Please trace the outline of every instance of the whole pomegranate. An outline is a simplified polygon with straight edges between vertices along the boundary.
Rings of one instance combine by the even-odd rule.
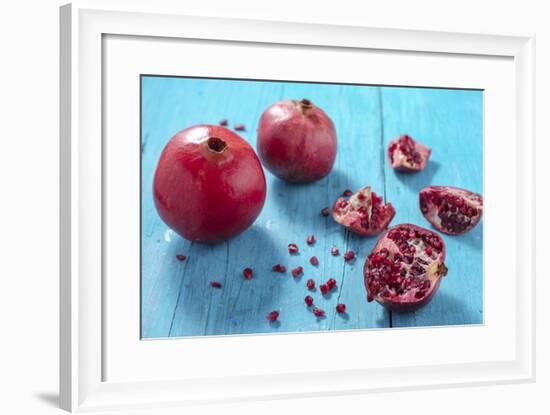
[[[264,111],[259,122],[257,141],[257,147],[260,158],[265,167],[272,173],[283,180],[296,183],[305,183],[315,181],[324,177],[331,171],[336,157],[337,142],[336,133],[333,123],[326,113],[307,99],[299,100],[286,100],[275,103]]]
[[[348,201],[345,197],[340,197],[335,203],[333,207],[333,217],[335,221],[350,230],[362,236],[372,236],[378,234],[387,227],[395,215],[395,210],[391,203],[383,204],[383,199],[371,190],[370,186],[366,186],[350,196]]]
[[[447,274],[447,269],[444,263],[445,257],[445,245],[443,239],[435,232],[410,224],[400,224],[389,229],[382,235],[371,252],[368,256],[364,265],[364,280],[367,292],[367,298],[368,302],[375,300],[390,310],[399,312],[414,311],[429,302],[439,287],[441,278]]]
[[[431,153],[431,149],[407,135],[401,135],[399,138],[391,141],[388,148],[388,154],[392,168],[399,171],[408,172],[420,171],[424,169],[428,162]]]
[[[158,213],[165,223],[183,237],[192,241],[212,243],[224,240],[236,235],[248,228],[261,212],[266,196],[266,183],[264,173],[259,160],[251,146],[237,134],[221,126],[207,125],[196,125],[177,133],[166,145],[160,157],[155,173],[153,187],[154,200]]]
[[[477,225],[482,215],[483,205],[483,199],[481,195],[459,188],[447,186],[427,186],[420,191],[419,196],[419,203],[421,211],[426,219],[436,228],[442,232],[453,235],[463,234]]]

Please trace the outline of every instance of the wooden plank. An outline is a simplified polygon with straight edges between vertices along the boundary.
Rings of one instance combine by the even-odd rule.
[[[396,206],[397,213],[393,223],[412,223],[429,228],[430,224],[423,217],[418,207],[418,193],[421,188],[429,184],[457,186],[482,193],[482,172],[483,93],[479,91],[409,88],[383,88],[382,93],[382,104],[384,139],[384,146],[399,134],[406,133],[433,148],[430,163],[423,172],[410,174],[396,173],[387,168],[386,187],[387,198]],[[447,247],[447,264],[449,272],[436,295],[429,304],[415,313],[392,314],[392,325],[396,327],[482,323],[482,237],[483,229],[481,224],[463,236],[442,235]]]

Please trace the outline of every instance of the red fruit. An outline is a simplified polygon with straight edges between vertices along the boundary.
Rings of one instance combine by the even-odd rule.
[[[351,250],[349,251],[348,251],[344,254],[344,258],[345,262],[347,262],[352,261],[355,257],[355,252]]]
[[[308,289],[311,290],[315,289],[315,281],[312,279],[308,279],[306,284]]]
[[[335,221],[350,230],[362,236],[372,236],[378,234],[387,227],[395,215],[395,210],[391,203],[383,204],[381,197],[377,196],[375,192],[371,191],[370,185],[361,189],[347,200],[342,197],[335,202],[333,209],[333,217]]]
[[[325,315],[325,311],[321,309],[317,308],[314,308],[313,310],[313,314],[317,317],[323,317]]]
[[[311,306],[312,305],[314,301],[312,297],[308,295],[308,296],[305,297],[304,300],[307,306]]]
[[[273,310],[275,311],[271,311],[267,316],[267,320],[271,322],[273,322],[277,320],[279,316],[279,311]]]
[[[298,268],[295,268],[291,271],[294,278],[296,278],[302,274],[303,270],[304,269],[300,266],[296,267]]]
[[[316,256],[312,256],[310,259],[310,263],[315,266],[317,266],[319,263],[318,258]]]
[[[388,154],[392,168],[405,172],[411,172],[423,170],[428,162],[432,150],[421,143],[416,141],[411,137],[407,135],[402,135],[397,139],[391,141],[388,148]]]
[[[330,278],[326,283],[327,287],[328,285],[329,290],[331,290],[335,287],[336,287],[337,282],[336,281],[334,278]]]
[[[211,281],[213,282],[210,282],[211,287],[216,288],[222,288],[222,284],[221,283],[216,281]]]
[[[337,304],[336,309],[337,312],[340,313],[345,313],[346,311],[346,305],[341,303],[339,304]]]
[[[177,260],[180,261],[184,261],[186,258],[186,256],[181,254],[177,254],[176,257]]]
[[[414,311],[429,302],[439,287],[441,278],[447,274],[447,269],[444,263],[445,257],[445,245],[443,239],[435,232],[410,224],[401,224],[391,228],[380,237],[373,250],[368,256],[364,266],[364,280],[367,291],[367,301],[375,300],[390,310],[397,311]],[[429,247],[431,251],[431,255],[426,254]]]
[[[281,273],[285,273],[286,271],[286,267],[280,264],[277,264],[272,267],[272,271]]]
[[[328,208],[326,207],[322,209],[321,214],[321,215],[325,217],[329,215],[330,212]]]
[[[331,250],[331,255],[334,256],[338,256],[339,254],[339,249],[336,247],[332,247]]]
[[[304,183],[315,181],[327,175],[331,170],[335,161],[337,144],[336,133],[334,126],[331,120],[322,110],[307,99],[299,100],[288,100],[277,102],[265,110],[260,119],[258,128],[257,147],[260,158],[265,167],[272,173],[278,177],[289,182]]]
[[[253,270],[250,268],[245,268],[243,271],[243,277],[248,280],[252,279],[253,277]]]
[[[477,225],[481,218],[483,209],[483,200],[482,196],[464,189],[446,186],[429,186],[422,189],[419,194],[419,201],[420,209],[426,219],[435,227],[442,232],[453,235],[463,234]]]
[[[321,284],[320,286],[320,290],[322,294],[327,294],[329,291],[330,290],[328,285],[326,284]]]
[[[306,241],[308,245],[313,245],[316,241],[316,239],[314,235],[310,235],[310,237],[309,235]]]
[[[212,243],[224,240],[234,236],[248,228],[261,212],[266,196],[266,183],[264,173],[258,158],[249,144],[235,133],[223,127],[210,125],[197,125],[181,131],[170,140],[163,150],[156,169],[153,186],[154,200],[158,213],[165,223],[183,237],[193,241]]]
[[[288,245],[288,249],[289,253],[294,254],[294,253],[298,253],[299,250],[297,245],[293,243],[292,243]]]

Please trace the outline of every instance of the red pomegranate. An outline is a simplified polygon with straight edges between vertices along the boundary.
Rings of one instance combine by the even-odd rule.
[[[365,186],[351,196],[347,201],[345,197],[340,197],[335,203],[333,207],[333,217],[335,221],[350,230],[362,236],[372,236],[378,234],[387,227],[395,215],[395,210],[391,203],[383,204],[383,199],[371,190],[370,186]]]
[[[331,170],[335,161],[337,145],[336,132],[333,123],[326,113],[307,99],[299,100],[286,100],[275,103],[264,111],[259,122],[257,141],[257,147],[260,158],[265,167],[272,173],[283,180],[296,183],[305,183],[315,181],[327,175]]]
[[[419,196],[419,203],[421,211],[426,219],[436,228],[442,232],[453,235],[463,234],[477,225],[481,218],[483,209],[483,199],[481,195],[459,188],[447,186],[427,186],[420,191]]]
[[[407,135],[401,135],[399,138],[391,141],[388,148],[388,154],[392,168],[399,171],[408,172],[420,171],[424,169],[428,162],[431,153],[431,149]]]
[[[382,235],[369,255],[364,265],[364,280],[367,291],[367,298],[368,302],[375,300],[390,310],[399,312],[414,311],[421,307],[429,302],[439,287],[441,278],[447,274],[447,269],[444,263],[445,257],[445,245],[443,239],[435,232],[410,224],[400,224],[389,229]]]
[[[153,189],[155,205],[160,216],[167,225],[183,237],[192,241],[213,243],[233,237],[248,228],[261,212],[266,196],[266,180],[259,160],[251,146],[237,134],[221,126],[207,125],[197,125],[179,132],[166,145],[159,160],[154,177]]]

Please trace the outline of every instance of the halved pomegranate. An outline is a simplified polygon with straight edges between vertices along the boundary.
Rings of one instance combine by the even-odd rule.
[[[475,227],[481,218],[483,209],[483,200],[482,196],[467,190],[459,188],[447,186],[427,186],[420,191],[419,196],[419,203],[421,211],[426,219],[436,228],[442,232],[453,235],[462,234]]]
[[[333,217],[336,222],[356,233],[363,236],[372,236],[378,234],[387,227],[395,215],[395,210],[391,203],[383,204],[383,199],[371,190],[370,186],[365,186],[347,200],[341,196],[335,203],[333,207]]]
[[[388,154],[392,168],[400,171],[409,172],[420,171],[424,169],[428,162],[431,153],[431,149],[407,135],[401,135],[399,138],[391,141],[388,148]]]
[[[439,287],[441,278],[447,274],[447,268],[444,263],[445,257],[445,245],[443,239],[435,232],[410,224],[400,224],[389,229],[378,241],[366,260],[364,266],[364,280],[367,292],[367,298],[368,302],[375,300],[390,310],[399,312],[414,311],[429,302]]]

